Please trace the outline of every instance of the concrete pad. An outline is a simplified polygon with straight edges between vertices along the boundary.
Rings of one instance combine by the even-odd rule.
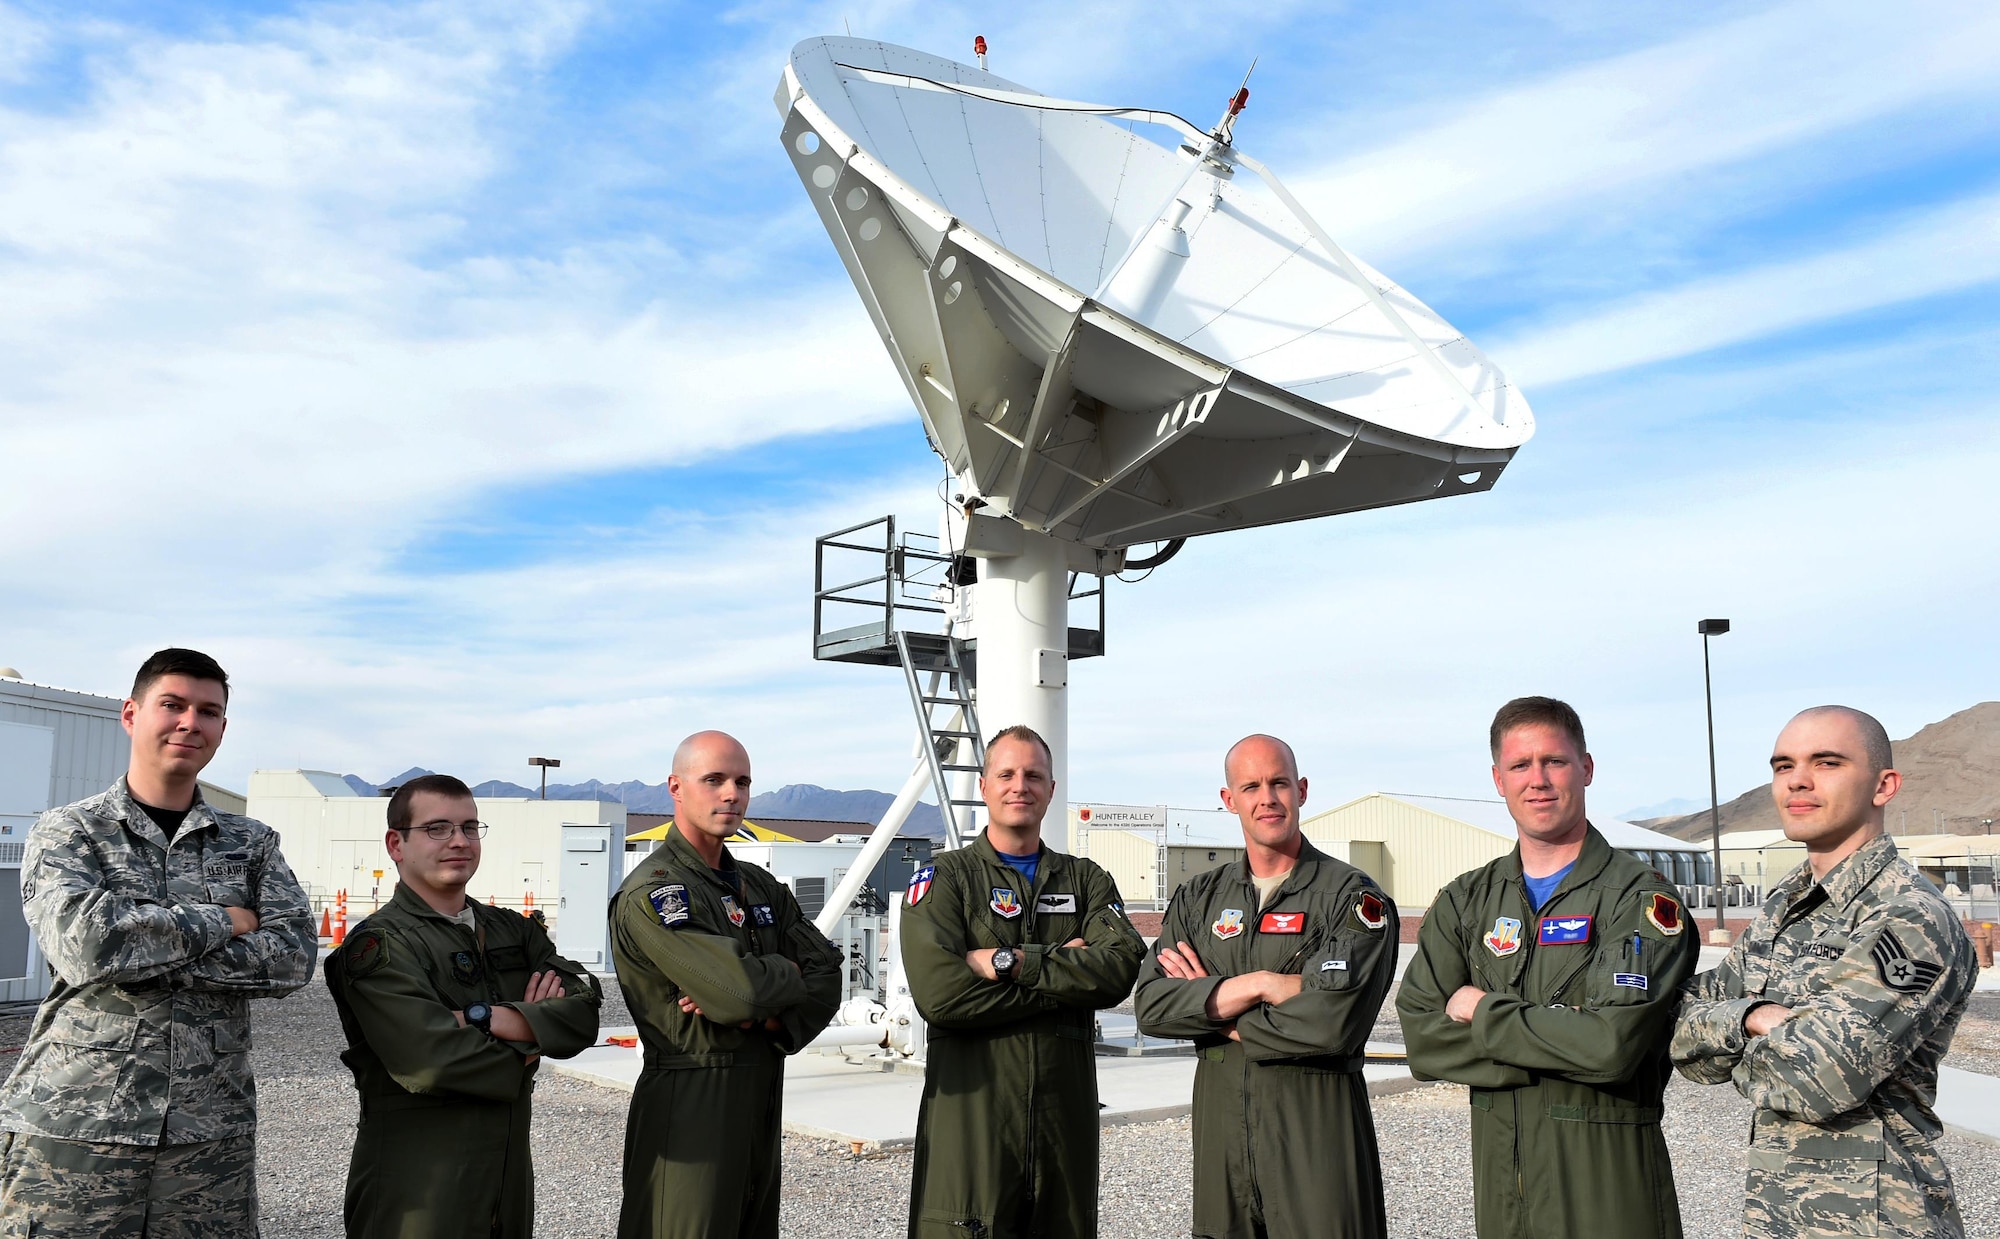
[[[914,1139],[924,1079],[913,1064],[894,1065],[863,1057],[858,1049],[847,1054],[808,1051],[787,1059],[784,1102],[786,1132],[870,1148],[910,1144]],[[1197,1059],[1190,1054],[1158,1057],[1101,1057],[1097,1059],[1101,1122],[1107,1125],[1150,1122],[1189,1114]],[[635,1087],[643,1062],[633,1048],[598,1045],[568,1060],[548,1060],[556,1073],[628,1092]],[[1416,1085],[1406,1067],[1388,1063],[1363,1069],[1370,1095],[1387,1095]],[[1370,1052],[1399,1054],[1401,1045],[1370,1043]],[[633,1028],[606,1028],[601,1036],[633,1035]]]

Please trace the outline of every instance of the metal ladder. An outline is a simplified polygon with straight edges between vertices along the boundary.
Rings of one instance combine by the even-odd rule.
[[[961,847],[973,833],[970,812],[985,807],[980,799],[958,799],[951,796],[951,775],[981,772],[982,737],[972,696],[973,684],[963,658],[964,645],[947,631],[944,639],[942,664],[920,669],[912,653],[907,632],[898,629],[892,634],[915,712],[944,825],[947,849]],[[930,676],[927,689],[919,679],[926,670]],[[941,706],[948,709],[941,722],[935,713]]]

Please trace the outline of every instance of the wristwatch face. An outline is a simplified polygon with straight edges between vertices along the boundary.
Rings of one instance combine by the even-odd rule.
[[[1017,963],[1018,957],[1017,953],[1010,948],[1001,948],[994,953],[993,964],[996,972],[1003,976],[1011,973]]]
[[[492,1014],[491,1008],[484,1004],[474,1004],[466,1008],[465,1015],[467,1024],[483,1028],[490,1022]]]

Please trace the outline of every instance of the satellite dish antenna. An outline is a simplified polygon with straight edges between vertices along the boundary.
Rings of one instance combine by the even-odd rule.
[[[976,720],[990,729],[1026,722],[1050,741],[1059,798],[1066,788],[1066,658],[1081,652],[1068,623],[1070,576],[1118,572],[1128,547],[1487,490],[1534,428],[1528,403],[1484,355],[1423,302],[1340,247],[1266,167],[1235,144],[1235,128],[1248,101],[1247,77],[1212,130],[1162,110],[1053,99],[973,66],[881,42],[828,36],[794,47],[776,96],[788,154],[964,501],[950,547],[980,560],[971,613],[912,654],[916,633],[897,635],[895,602],[878,625],[815,634],[818,656],[904,664],[920,716],[928,719],[917,670],[968,679],[976,656]],[[948,789],[950,767],[970,765],[971,693],[955,727],[927,728],[925,749],[959,756],[930,766],[951,835],[965,834]],[[826,908],[834,919],[849,902],[837,892]],[[889,577],[907,562],[888,546]]]

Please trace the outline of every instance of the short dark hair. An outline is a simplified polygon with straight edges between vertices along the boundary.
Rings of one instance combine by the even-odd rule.
[[[131,694],[131,700],[142,702],[148,689],[158,680],[168,675],[182,675],[197,680],[217,682],[222,686],[226,703],[229,689],[227,673],[212,657],[195,650],[171,647],[156,652],[144,661],[136,674]]]
[[[442,774],[426,774],[410,780],[397,788],[388,803],[387,816],[389,829],[407,833],[413,828],[411,801],[416,793],[427,792],[452,798],[472,797],[472,791],[463,781],[453,776]]]
[[[1583,726],[1577,712],[1565,702],[1545,696],[1529,696],[1513,699],[1502,706],[1493,718],[1489,733],[1489,745],[1493,760],[1497,762],[1502,741],[1508,732],[1523,726],[1549,726],[1564,732],[1574,743],[1579,754],[1588,753]]]
[[[1861,736],[1872,775],[1878,776],[1885,770],[1894,768],[1893,747],[1885,728],[1874,716],[1852,707],[1837,705],[1824,705],[1801,711],[1797,717],[1831,714],[1843,715],[1853,721]]]
[[[1012,739],[1024,742],[1031,742],[1040,746],[1052,768],[1053,756],[1051,748],[1043,737],[1033,729],[1023,724],[1016,724],[1003,729],[994,735],[985,746],[981,769],[981,775],[986,773],[994,747],[1003,739]]]

